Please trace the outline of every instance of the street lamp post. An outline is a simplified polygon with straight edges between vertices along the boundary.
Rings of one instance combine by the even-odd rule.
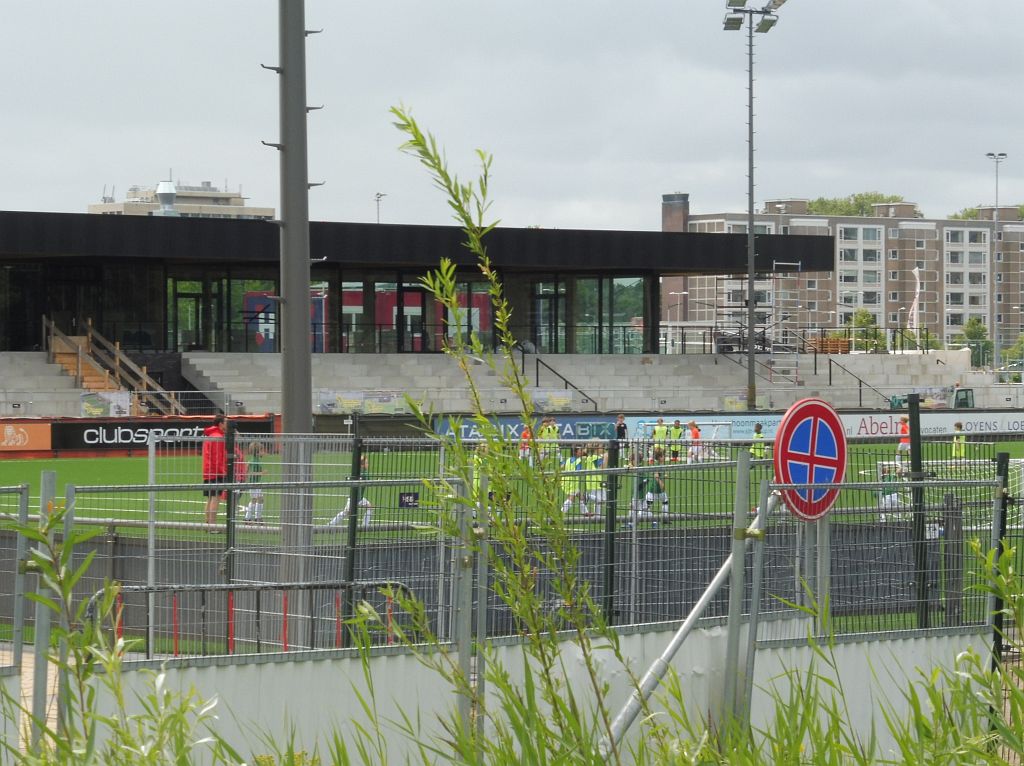
[[[680,300],[674,304],[676,311],[677,323],[676,327],[681,337],[681,306],[684,301]],[[674,291],[669,293],[670,296],[684,296],[688,295],[688,291]],[[686,351],[681,348],[680,353],[684,353]],[[671,317],[669,314],[668,318],[671,323]],[[668,308],[671,309],[672,305]]]
[[[756,410],[755,331],[755,289],[754,183],[753,72],[753,32],[766,33],[777,23],[778,18],[775,13],[787,0],[772,0],[760,9],[745,8],[747,0],[726,0],[727,14],[724,21],[724,30],[739,31],[746,16],[748,31],[748,217],[747,234],[747,369],[748,374],[747,395],[747,410]],[[754,23],[755,15],[759,18],[756,29]]]
[[[994,223],[993,230],[993,245],[992,250],[993,268],[997,268],[997,253],[999,246],[999,164],[1006,159],[1007,154],[1003,152],[987,152],[986,157],[994,162],[995,168],[995,204],[993,218]],[[1000,332],[999,321],[993,323],[994,329],[993,336],[993,368],[998,369],[1000,365]]]

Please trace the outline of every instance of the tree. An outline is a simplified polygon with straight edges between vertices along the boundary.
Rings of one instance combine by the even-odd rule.
[[[886,340],[884,332],[880,331],[874,315],[866,309],[860,308],[855,311],[847,325],[852,330],[853,340],[853,346],[854,350],[875,351],[884,351],[886,347]]]
[[[964,208],[958,212],[949,215],[948,218],[954,220],[978,220],[980,204],[976,206]]]
[[[973,366],[981,367],[990,359],[993,347],[992,341],[987,338],[987,329],[983,322],[977,317],[970,317],[963,326],[963,330],[953,338],[953,343],[969,347],[971,351],[971,361]]]
[[[904,201],[902,195],[888,195],[878,192],[861,192],[842,198],[818,198],[809,202],[808,209],[811,214],[838,216],[873,216],[873,204],[900,202]]]

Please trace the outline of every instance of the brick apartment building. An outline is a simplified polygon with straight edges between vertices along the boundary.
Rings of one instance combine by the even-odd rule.
[[[912,330],[917,327],[945,343],[952,341],[970,318],[977,317],[1003,349],[1015,343],[1024,329],[1022,269],[1024,262],[1024,226],[1016,206],[1000,206],[996,234],[995,207],[980,207],[978,220],[923,218],[913,202],[875,204],[872,217],[809,215],[807,199],[768,200],[755,217],[755,234],[832,235],[835,239],[835,260],[832,272],[761,274],[755,285],[758,324],[767,326],[775,339],[784,342],[799,329],[839,327],[847,323],[858,308],[870,312],[879,328]],[[745,323],[746,274],[719,277],[664,277],[662,290],[666,324],[733,326]],[[716,233],[747,233],[748,213],[690,214],[688,194],[663,194],[663,230]]]

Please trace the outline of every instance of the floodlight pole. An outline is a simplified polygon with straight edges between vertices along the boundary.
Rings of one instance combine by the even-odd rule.
[[[989,152],[985,156],[993,161],[995,166],[995,204],[993,218],[994,223],[993,232],[993,268],[998,268],[997,264],[999,241],[999,165],[1008,156],[1002,152],[997,153]],[[993,345],[993,369],[997,370],[1001,367],[1000,348],[1000,329],[998,319],[994,320]]]
[[[280,179],[281,213],[280,226],[281,314],[282,428],[283,433],[310,433],[312,429],[312,406],[310,320],[311,311],[310,290],[307,125],[304,0],[279,0],[280,149]]]
[[[286,434],[307,434],[312,432],[311,316],[306,81],[304,0],[279,0],[280,145],[281,229],[280,241],[281,303],[282,431]],[[302,582],[310,579],[307,560],[312,548],[312,498],[308,490],[299,489],[282,498],[281,517],[283,555],[280,564],[280,579],[284,582]],[[282,453],[282,479],[302,489],[310,477],[310,468],[300,442],[292,438],[284,443]],[[294,637],[298,645],[304,640],[301,634]]]
[[[758,32],[768,32],[777,20],[775,13],[786,0],[772,0],[761,8],[744,8],[745,0],[727,0],[726,29],[734,30],[740,28],[740,15],[746,16],[748,37],[747,63],[748,87],[748,208],[747,237],[747,370],[747,410],[757,410],[756,383],[755,329],[756,311],[755,288],[756,264],[754,201],[754,130],[753,49],[754,17],[759,16]]]
[[[755,279],[756,258],[754,224],[754,133],[753,122],[754,118],[753,103],[754,99],[753,58],[753,26],[754,12],[748,15],[748,140],[748,214],[747,237],[747,316],[748,334],[747,365],[747,410],[752,411],[757,409],[756,390],[755,322],[756,318]]]

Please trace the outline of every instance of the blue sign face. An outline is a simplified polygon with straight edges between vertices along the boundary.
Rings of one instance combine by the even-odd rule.
[[[839,462],[839,451],[836,436],[827,422],[812,416],[796,424],[788,445],[787,459],[791,483],[802,484],[833,483],[836,478]],[[829,490],[822,488],[810,490],[810,496],[813,501],[820,501]]]

